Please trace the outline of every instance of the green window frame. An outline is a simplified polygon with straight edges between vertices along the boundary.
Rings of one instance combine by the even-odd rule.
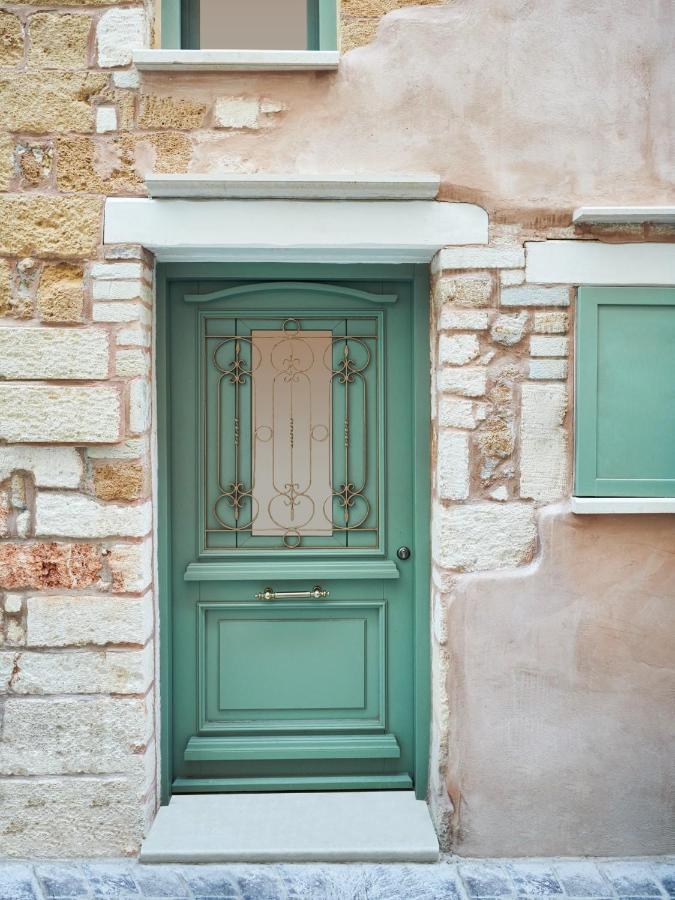
[[[199,0],[161,0],[161,17],[162,49],[199,49]],[[307,50],[337,50],[337,19],[336,0],[307,0]]]
[[[581,287],[578,292],[576,359],[575,494],[580,497],[675,497],[675,288],[621,287]]]

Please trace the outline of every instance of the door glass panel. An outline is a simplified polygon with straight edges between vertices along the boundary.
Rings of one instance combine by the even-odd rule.
[[[307,45],[307,0],[230,0],[200,0],[199,15],[200,48],[205,49],[289,49],[304,50]]]

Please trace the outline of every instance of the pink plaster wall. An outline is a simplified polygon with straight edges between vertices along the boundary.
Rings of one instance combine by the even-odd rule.
[[[461,855],[592,855],[673,853],[675,842],[675,516],[574,516],[558,505],[540,513],[541,554],[532,566],[506,574],[466,576],[459,581],[448,611],[450,733],[448,784],[455,806],[453,850]]]
[[[342,56],[338,73],[194,76],[179,82],[175,76],[145,76],[146,89],[197,98],[207,95],[266,96],[289,107],[272,127],[260,131],[231,133],[204,131],[198,138],[191,166],[194,171],[220,170],[370,173],[429,171],[442,174],[444,197],[480,201],[492,210],[521,209],[565,210],[581,203],[672,203],[675,178],[675,4],[670,0],[451,0],[446,5],[405,8],[383,17],[374,43]]]

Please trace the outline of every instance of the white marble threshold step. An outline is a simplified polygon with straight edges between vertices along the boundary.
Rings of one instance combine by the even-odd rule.
[[[413,791],[364,791],[301,793],[174,795],[168,806],[161,808],[142,847],[140,860],[144,863],[291,862],[434,862],[438,860],[439,846],[426,803],[416,799]]]

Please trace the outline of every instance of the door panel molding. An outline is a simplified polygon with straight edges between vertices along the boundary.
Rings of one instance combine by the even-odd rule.
[[[400,758],[400,748],[394,734],[378,735],[282,735],[247,737],[193,737],[188,741],[184,755],[185,761],[218,760],[278,760],[351,758],[355,759]]]
[[[316,580],[318,570],[316,562],[303,561],[251,562],[229,560],[225,562],[190,563],[186,566],[184,581],[265,581],[272,584],[285,581],[309,581]],[[391,560],[365,560],[346,559],[339,561],[321,562],[320,573],[322,578],[333,580],[395,580],[400,578],[400,573],[396,564]]]
[[[377,294],[331,284],[316,282],[283,282],[263,282],[252,284],[234,286],[205,294],[185,294],[183,300],[187,303],[206,303],[221,300],[239,299],[244,296],[259,292],[272,293],[283,291],[291,291],[297,293],[303,293],[320,294],[338,299],[350,299],[390,305],[396,303],[398,299],[398,294]]]

